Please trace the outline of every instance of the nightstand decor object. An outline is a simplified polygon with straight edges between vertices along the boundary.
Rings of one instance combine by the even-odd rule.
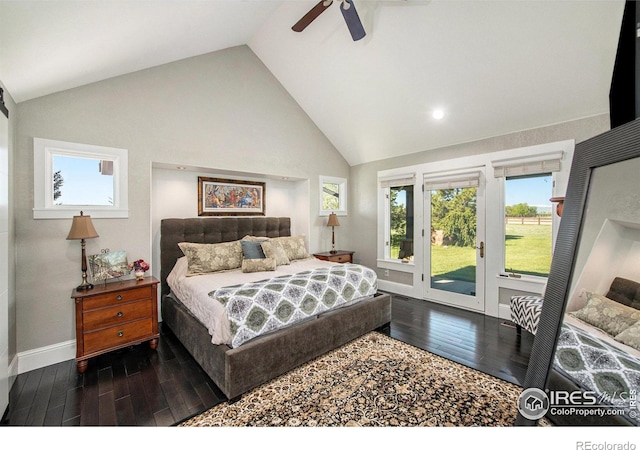
[[[329,216],[328,220],[327,225],[332,227],[332,248],[330,252],[331,253],[335,254],[337,252],[335,248],[335,235],[334,231],[336,226],[340,226],[339,222],[338,221],[337,216],[335,213],[331,213]]]
[[[353,259],[354,251],[346,250],[337,250],[334,252],[327,252],[315,253],[312,255],[318,259],[332,262],[341,263],[353,263]]]
[[[70,231],[66,239],[69,240],[81,240],[81,258],[82,278],[82,282],[76,289],[80,291],[92,289],[94,286],[87,281],[87,265],[85,247],[85,239],[97,238],[99,236],[92,223],[91,216],[85,216],[81,210],[79,217],[74,215]]]
[[[149,264],[142,259],[138,259],[128,265],[129,270],[134,272],[136,280],[142,280],[145,276],[145,272],[150,268]]]

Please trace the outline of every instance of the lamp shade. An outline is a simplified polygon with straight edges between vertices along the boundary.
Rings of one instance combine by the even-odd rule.
[[[327,226],[340,226],[339,222],[338,221],[337,216],[335,213],[331,213],[329,216],[327,224]]]
[[[80,216],[74,216],[73,219],[70,231],[66,239],[69,240],[87,239],[100,237],[99,236],[93,225],[91,220],[91,216],[84,216],[81,211]]]

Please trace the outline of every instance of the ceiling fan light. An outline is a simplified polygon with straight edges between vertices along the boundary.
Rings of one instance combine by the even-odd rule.
[[[351,6],[350,2],[346,0],[343,0],[341,6],[344,10],[348,10]]]

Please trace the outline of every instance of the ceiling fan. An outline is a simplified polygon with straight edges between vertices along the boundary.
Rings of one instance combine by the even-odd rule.
[[[354,41],[362,39],[366,34],[355,7],[352,0],[338,0],[340,3],[340,9],[349,30]],[[292,27],[292,31],[301,32],[334,2],[334,0],[321,0]]]

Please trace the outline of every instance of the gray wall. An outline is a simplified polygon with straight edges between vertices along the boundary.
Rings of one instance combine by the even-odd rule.
[[[448,159],[475,155],[572,139],[579,142],[607,131],[610,127],[608,113],[597,116],[491,138],[408,155],[355,166],[350,169],[350,213],[351,218],[350,239],[352,250],[356,250],[360,263],[376,268],[377,222],[377,171],[397,168],[431,162],[444,161]],[[379,276],[387,280],[406,284],[406,276],[395,274],[391,270],[389,277],[384,277],[383,270],[377,270]]]
[[[75,339],[74,312],[70,291],[81,281],[79,242],[65,240],[71,224],[71,219],[33,220],[33,137],[129,149],[129,219],[93,219],[100,238],[87,240],[87,254],[96,253],[102,248],[119,249],[136,258],[152,259],[152,165],[156,163],[194,166],[220,171],[237,171],[268,176],[288,176],[309,180],[308,208],[310,240],[316,247],[326,231],[325,219],[318,217],[318,175],[348,177],[349,165],[248,47],[242,46],[196,57],[39,98],[19,104],[14,186],[17,254],[16,280],[17,316],[17,351],[21,352]]]

